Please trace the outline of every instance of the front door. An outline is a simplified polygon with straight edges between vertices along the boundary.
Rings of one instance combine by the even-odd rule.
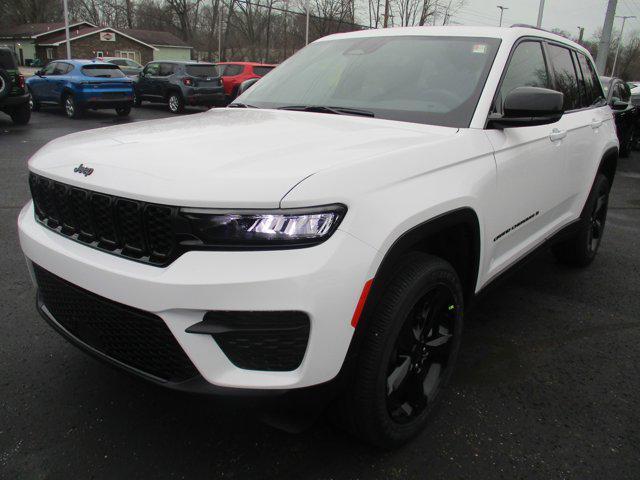
[[[564,185],[566,169],[564,158],[567,147],[567,131],[557,124],[485,131],[494,148],[497,173],[496,185],[487,226],[492,244],[488,277],[495,276],[545,240],[548,234],[566,220],[566,198]],[[515,88],[525,86],[550,88],[553,84],[542,42],[533,40],[526,40],[519,43],[513,51],[504,77],[494,103],[494,111],[502,113],[502,104],[507,94]]]

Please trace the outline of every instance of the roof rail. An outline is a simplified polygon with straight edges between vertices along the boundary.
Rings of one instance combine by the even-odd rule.
[[[518,27],[525,28],[529,28],[538,30],[547,31],[547,30],[541,28],[533,25],[522,23],[518,23],[510,25],[510,28],[514,28]]]

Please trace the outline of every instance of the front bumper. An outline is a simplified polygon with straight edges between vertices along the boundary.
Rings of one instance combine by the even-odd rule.
[[[33,206],[31,202],[21,211],[18,222],[21,247],[29,260],[57,276],[88,291],[116,302],[154,314],[161,318],[204,380],[215,389],[219,387],[257,390],[286,390],[316,385],[329,381],[341,370],[353,333],[350,322],[363,286],[367,280],[376,251],[350,235],[339,230],[327,241],[315,247],[290,250],[260,251],[195,251],[186,253],[165,268],[146,265],[95,250],[68,239],[38,224],[34,217]],[[206,312],[212,310],[235,311],[302,311],[310,317],[310,332],[306,351],[299,367],[292,371],[258,371],[239,368],[232,363],[210,335],[187,333],[186,329],[202,320]]]

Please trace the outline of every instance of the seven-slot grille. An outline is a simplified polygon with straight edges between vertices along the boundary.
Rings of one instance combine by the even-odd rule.
[[[99,193],[53,181],[44,177],[30,173],[29,182],[35,209],[35,215],[39,222],[58,233],[95,248],[117,255],[123,256],[154,265],[164,265],[173,259],[177,244],[173,224],[178,212],[177,207],[149,203]]]

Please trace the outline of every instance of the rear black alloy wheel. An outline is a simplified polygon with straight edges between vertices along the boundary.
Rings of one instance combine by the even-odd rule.
[[[401,424],[410,422],[419,417],[436,398],[448,366],[454,342],[453,337],[455,333],[455,295],[446,284],[438,284],[426,293],[416,304],[407,317],[396,343],[387,368],[387,409],[390,416],[394,421]]]
[[[337,400],[331,413],[336,425],[349,430],[366,442],[382,448],[395,447],[408,441],[425,427],[430,414],[439,403],[444,389],[453,371],[461,340],[464,307],[461,283],[453,267],[441,258],[419,252],[414,252],[404,256],[394,267],[394,273],[384,286],[374,309],[361,319],[356,332],[359,347],[353,370],[342,396]]]
[[[610,187],[608,179],[602,174],[598,174],[584,208],[575,234],[552,247],[553,253],[560,262],[574,266],[583,267],[589,265],[595,257],[599,249],[604,234],[608,205]]]

